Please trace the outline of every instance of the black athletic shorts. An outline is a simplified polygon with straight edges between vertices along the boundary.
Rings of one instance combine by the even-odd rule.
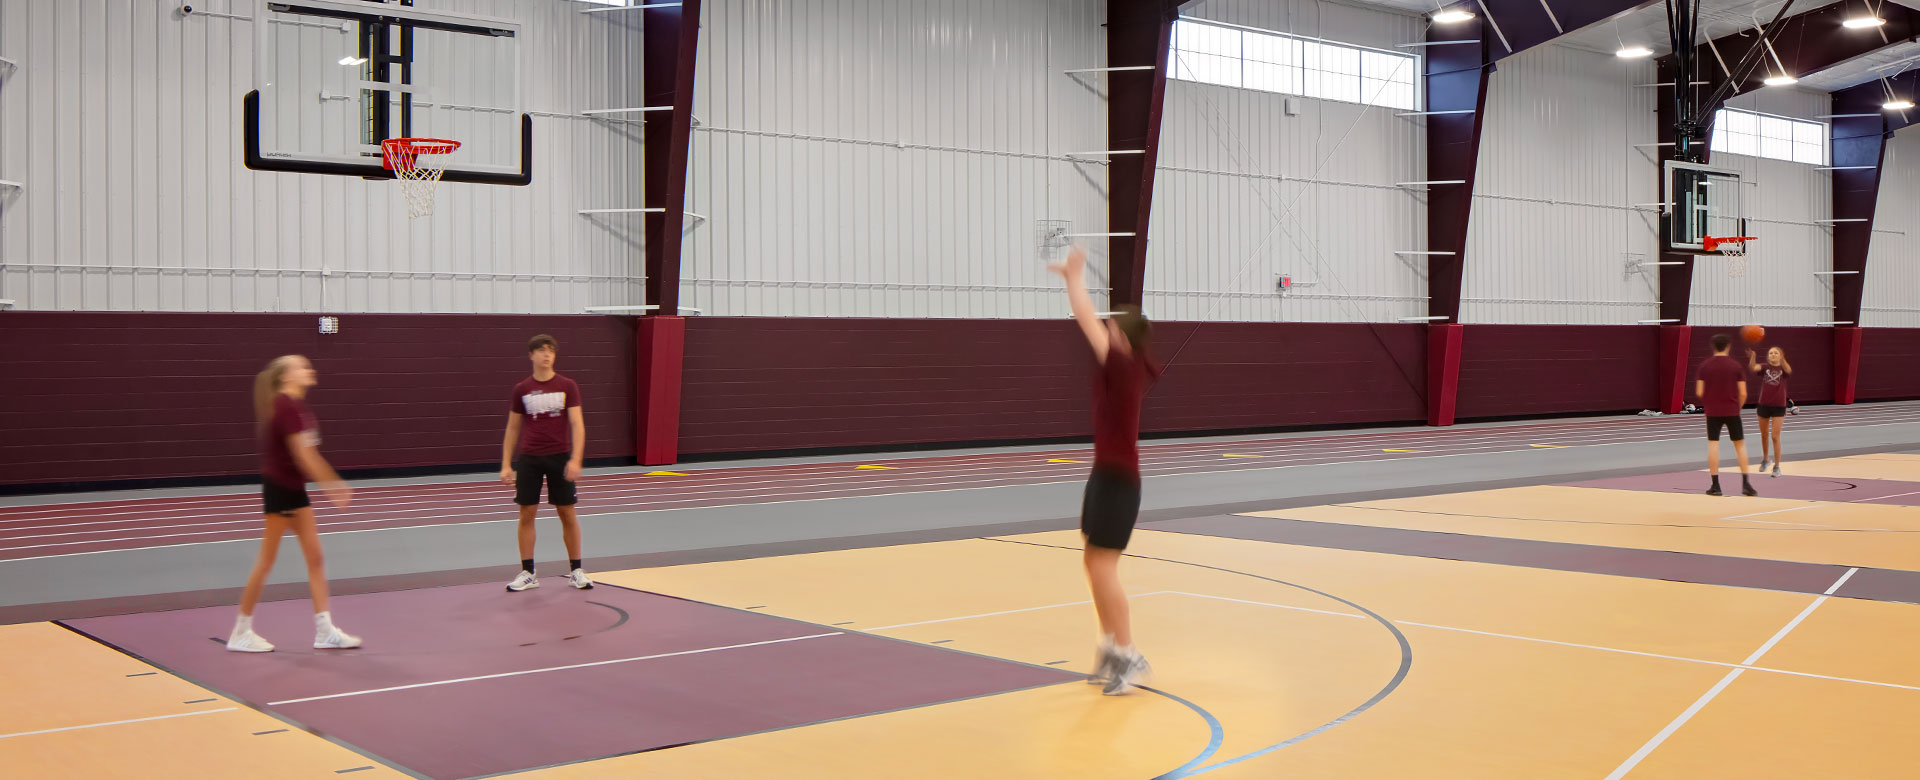
[[[289,488],[274,482],[270,479],[263,479],[262,486],[263,508],[264,514],[274,514],[289,515],[300,509],[311,507],[311,501],[304,485],[297,488]]]
[[[577,503],[576,482],[566,479],[565,468],[571,456],[567,452],[548,455],[518,455],[513,463],[516,471],[516,504],[523,506],[537,506],[540,502],[543,480],[547,489],[549,503],[555,506],[572,506]]]
[[[1108,549],[1123,550],[1127,547],[1137,519],[1141,501],[1141,486],[1137,477],[1096,468],[1089,477],[1083,502],[1081,529],[1089,545]]]
[[[1774,406],[1762,405],[1757,407],[1757,416],[1761,418],[1774,418],[1786,416],[1786,406]]]
[[[1743,419],[1738,415],[1719,417],[1710,416],[1706,419],[1707,427],[1707,438],[1711,441],[1719,441],[1721,437],[1720,428],[1726,428],[1731,440],[1737,442],[1742,441],[1744,437]]]

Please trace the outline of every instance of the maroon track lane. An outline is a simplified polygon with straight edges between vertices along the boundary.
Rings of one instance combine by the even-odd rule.
[[[766,503],[1070,482],[1084,479],[1088,449],[1076,447],[1046,450],[735,467],[697,467],[680,476],[648,476],[642,473],[591,473],[581,483],[583,515]],[[1689,415],[1653,418],[1621,417],[1476,428],[1426,428],[1282,438],[1197,441],[1142,445],[1142,471],[1146,477],[1480,453],[1524,451],[1537,445],[1584,446],[1696,437],[1701,419]],[[259,531],[258,494],[249,491],[221,495],[37,504],[0,508],[0,560],[252,539]],[[385,485],[356,490],[354,504],[343,511],[321,504],[319,514],[322,532],[342,532],[509,520],[514,516],[509,487],[492,480],[447,483]],[[1792,429],[1807,430],[1920,421],[1920,403],[1811,408],[1791,422]],[[888,466],[884,469],[856,469],[857,465]]]

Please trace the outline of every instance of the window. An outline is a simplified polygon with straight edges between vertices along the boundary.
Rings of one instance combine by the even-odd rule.
[[[1828,128],[1826,124],[1735,109],[1721,109],[1716,115],[1710,147],[1712,151],[1751,156],[1815,165],[1827,165]]]
[[[1172,78],[1246,89],[1410,110],[1417,109],[1420,62],[1417,56],[1282,34],[1183,19],[1176,22],[1170,69]]]

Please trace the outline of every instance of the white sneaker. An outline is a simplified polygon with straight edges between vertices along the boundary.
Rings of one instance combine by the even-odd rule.
[[[227,650],[237,652],[260,653],[272,652],[276,647],[250,629],[243,631],[236,631],[231,637],[226,646]]]
[[[537,588],[541,585],[534,574],[523,569],[517,575],[506,587],[507,591],[516,592]]]
[[[331,627],[324,633],[317,633],[313,647],[317,649],[348,649],[360,647],[362,643],[361,638],[347,633],[335,627]]]
[[[569,578],[570,584],[577,589],[590,589],[594,587],[594,584],[583,569],[575,569],[570,573]]]
[[[1111,669],[1112,675],[1107,681],[1102,693],[1109,696],[1124,695],[1149,679],[1152,671],[1144,656],[1135,651],[1128,655],[1116,653]]]

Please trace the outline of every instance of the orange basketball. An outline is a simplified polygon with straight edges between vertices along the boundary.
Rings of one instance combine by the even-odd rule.
[[[1746,325],[1741,330],[1741,336],[1744,341],[1750,344],[1757,344],[1763,340],[1765,331],[1763,327],[1756,325]]]

